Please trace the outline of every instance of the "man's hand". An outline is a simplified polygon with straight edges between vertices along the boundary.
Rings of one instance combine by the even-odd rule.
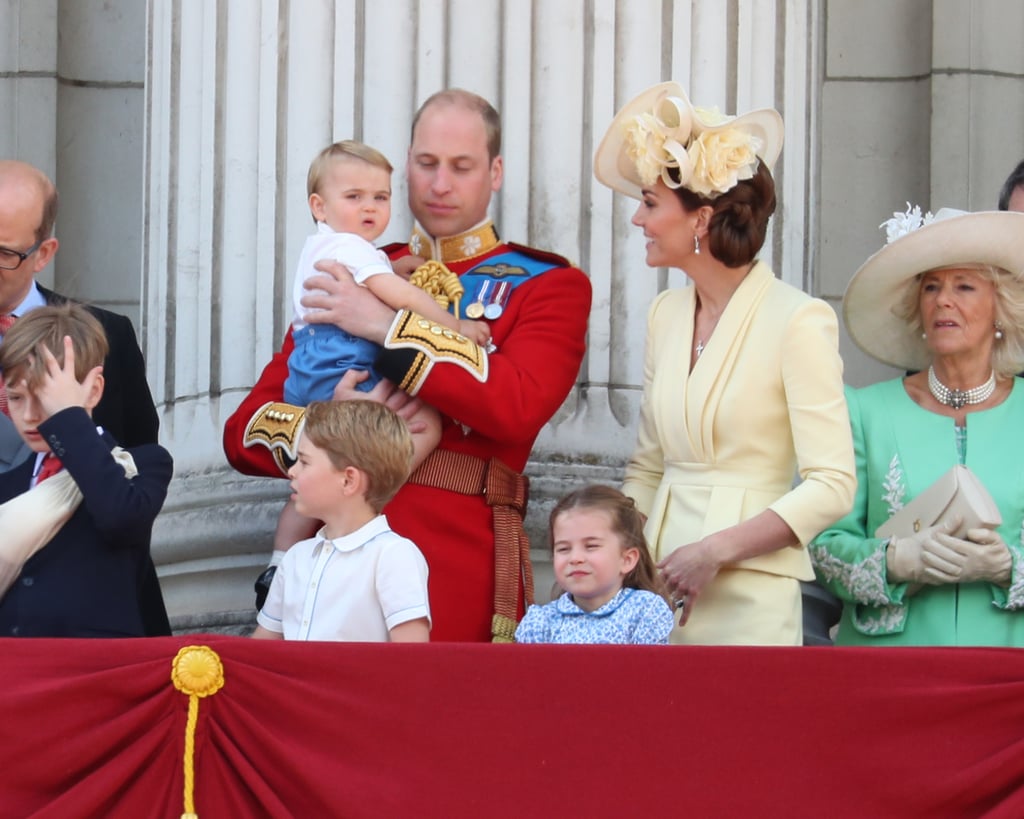
[[[349,400],[368,400],[385,404],[405,421],[411,434],[423,432],[426,428],[426,423],[412,418],[424,407],[423,402],[399,389],[391,382],[383,378],[369,392],[359,391],[356,387],[370,376],[367,371],[348,370],[339,381],[333,392],[333,399],[338,401]]]
[[[321,291],[308,293],[300,299],[303,306],[312,310],[306,317],[308,324],[323,323],[333,324],[356,336],[382,345],[396,312],[384,304],[367,288],[357,285],[347,268],[336,262],[323,260],[316,263],[315,267],[324,273],[309,278],[304,284],[306,290]]]
[[[69,335],[63,338],[64,348],[64,361],[62,366],[49,349],[41,344],[41,351],[46,371],[33,391],[46,418],[64,409],[75,406],[84,407],[91,406],[90,400],[102,387],[102,366],[95,367],[87,373],[80,383],[75,376],[75,360],[73,343]]]

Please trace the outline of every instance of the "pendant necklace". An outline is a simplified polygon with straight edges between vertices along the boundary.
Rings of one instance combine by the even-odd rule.
[[[704,347],[702,339],[698,339],[697,344],[695,350],[697,359],[700,357],[704,349]]]
[[[982,403],[990,397],[995,391],[996,381],[993,370],[990,374],[988,380],[979,386],[967,390],[951,389],[940,381],[934,371],[934,367],[930,366],[928,370],[928,386],[931,393],[937,401],[956,410],[962,409],[965,405]]]

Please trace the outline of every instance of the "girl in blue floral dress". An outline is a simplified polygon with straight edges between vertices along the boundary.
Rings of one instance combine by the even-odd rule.
[[[633,500],[612,487],[594,485],[576,491],[563,498],[551,512],[549,529],[555,575],[565,593],[548,605],[531,605],[516,632],[516,641],[522,643],[666,644],[673,625],[673,614],[643,534],[643,519]]]

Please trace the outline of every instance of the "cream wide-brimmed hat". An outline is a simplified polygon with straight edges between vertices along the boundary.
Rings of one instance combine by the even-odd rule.
[[[922,217],[919,208],[910,208],[906,214],[897,213],[883,225],[887,228],[888,243],[866,261],[851,278],[843,299],[843,316],[849,336],[861,350],[878,361],[905,370],[922,370],[931,364],[931,354],[919,332],[895,312],[910,280],[924,272],[970,265],[991,265],[1003,269],[1024,283],[1024,213],[995,211],[974,213],[945,208]]]
[[[758,157],[771,170],[781,150],[784,133],[783,119],[775,109],[760,109],[737,116],[722,115],[715,109],[708,110],[693,106],[682,87],[674,82],[664,82],[647,89],[624,106],[616,115],[595,153],[594,176],[606,186],[631,198],[641,199],[643,187],[654,185],[659,177],[670,187],[684,187],[708,199],[730,190],[741,179],[750,178],[756,170]]]

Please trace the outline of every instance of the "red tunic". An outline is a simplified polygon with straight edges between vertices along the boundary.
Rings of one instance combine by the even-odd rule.
[[[443,427],[439,447],[487,460],[495,456],[516,472],[522,472],[536,437],[565,399],[576,379],[585,348],[585,337],[592,291],[587,275],[561,258],[528,248],[501,243],[484,254],[445,264],[459,276],[496,255],[516,250],[556,266],[515,287],[501,317],[490,323],[496,351],[488,356],[487,380],[481,383],[467,369],[443,358],[435,358],[427,375],[416,385],[414,393],[441,412]],[[492,512],[481,496],[469,496],[422,485],[406,484],[384,510],[394,530],[417,544],[428,561],[433,640],[489,640],[494,607],[495,569]],[[231,465],[246,474],[280,476],[281,471],[268,449],[260,446],[246,448],[242,443],[249,420],[268,402],[281,401],[292,339],[290,329],[281,348],[264,370],[254,388],[224,426],[224,451]],[[394,379],[396,363],[405,367],[409,351],[384,349],[378,362]],[[393,258],[408,253],[404,247]]]

